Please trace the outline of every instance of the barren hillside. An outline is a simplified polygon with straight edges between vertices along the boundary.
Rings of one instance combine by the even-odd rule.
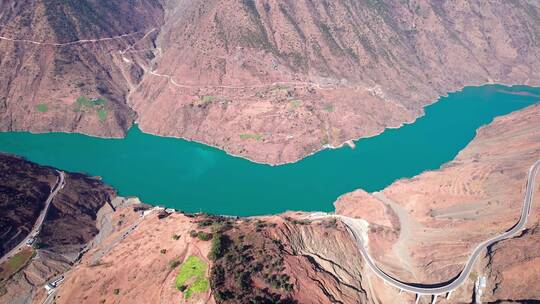
[[[496,119],[490,124],[479,129],[475,138],[454,160],[444,165],[440,170],[426,172],[411,179],[399,180],[378,193],[369,194],[361,190],[344,195],[336,203],[337,213],[361,217],[373,224],[370,233],[370,251],[384,269],[405,281],[420,281],[426,283],[444,282],[457,275],[473,249],[477,244],[509,229],[518,221],[525,193],[528,170],[540,157],[540,105],[536,104],[525,109]],[[478,277],[486,277],[487,284],[482,291],[482,301],[540,299],[538,288],[531,288],[539,278],[538,259],[538,228],[540,217],[540,187],[537,180],[535,196],[526,230],[520,235],[492,246],[473,271],[470,287]],[[470,299],[470,293],[460,289],[463,301]]]
[[[247,0],[173,1],[141,0],[132,2],[88,0],[73,2],[26,0],[22,1],[2,1],[0,17],[0,105],[0,129],[41,131],[62,130],[104,136],[121,136],[136,120],[143,131],[200,141],[256,161],[274,164],[295,161],[324,147],[341,145],[347,140],[373,135],[421,116],[423,106],[436,100],[438,96],[465,86],[496,82],[538,85],[540,33],[540,8],[537,1],[393,1],[387,0],[339,1],[299,1]]]

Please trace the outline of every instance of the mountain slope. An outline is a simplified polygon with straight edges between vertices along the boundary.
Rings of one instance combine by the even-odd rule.
[[[464,86],[493,82],[539,85],[540,17],[540,6],[537,1],[463,1],[320,0],[286,1],[264,0],[195,1],[145,0],[130,1],[10,1],[2,1],[0,40],[0,129],[41,131],[58,130],[80,132],[103,136],[120,136],[136,120],[143,131],[200,141],[256,161],[274,164],[295,161],[325,147],[342,145],[346,140],[375,135],[390,127],[397,127],[422,115],[423,107],[441,95]],[[61,46],[36,44],[8,39],[24,39],[57,43],[78,42]],[[78,39],[101,39],[108,37],[117,38],[89,42]]]
[[[141,130],[158,134],[183,137],[211,144],[260,162],[279,163],[297,160],[329,144],[336,146],[350,139],[374,135],[389,127],[396,127],[421,115],[423,106],[434,101],[438,96],[465,86],[490,82],[539,84],[540,76],[535,71],[539,67],[540,7],[536,1],[509,2],[505,1],[345,1],[215,1],[184,1],[180,4],[167,6],[169,12],[156,42],[159,47],[152,67],[154,74],[147,73],[130,103],[139,114]]]
[[[34,0],[16,1],[8,0],[0,3],[0,93],[0,130],[63,131],[88,133],[101,136],[122,136],[125,130],[130,127],[136,114],[124,103],[129,89],[118,52],[128,47],[152,28],[159,24],[162,13],[159,3],[153,0],[131,1],[110,1],[96,0],[74,1],[46,1]]]

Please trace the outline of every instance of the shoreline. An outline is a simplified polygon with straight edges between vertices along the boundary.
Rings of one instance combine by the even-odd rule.
[[[459,150],[452,158],[435,168],[428,168],[411,176],[405,176],[395,180],[385,186],[380,190],[376,191],[382,191],[385,189],[402,180],[412,179],[427,172],[435,172],[440,170],[447,166],[456,160],[456,159],[466,148],[470,143],[476,139],[481,130],[499,119],[503,119],[505,115],[509,115],[516,112],[525,110],[532,107],[536,107],[540,106],[539,101],[538,101],[528,106],[511,112],[504,115],[494,116],[491,121],[485,123],[476,128],[474,138],[473,136],[466,146]],[[268,212],[257,214],[232,215],[222,214],[218,212],[203,212],[205,213],[222,216],[230,216],[242,218],[247,217],[251,218],[260,216],[277,215],[299,212],[302,213],[309,213],[318,212],[322,209],[315,210],[317,209],[310,210],[304,209],[285,209],[278,212]],[[336,198],[329,202],[329,208],[324,210],[324,212],[336,212],[336,202],[338,202],[340,198],[353,192],[359,190],[364,190],[361,186],[350,191],[346,191],[339,194]],[[130,197],[139,197],[141,195],[121,193],[117,187],[103,180],[104,183],[108,184],[117,191],[117,196]],[[15,156],[15,157],[28,160],[25,156],[18,155],[12,153],[0,152],[0,154],[5,154]],[[101,176],[91,174],[80,171],[71,171],[74,172],[79,172],[89,176],[101,179]],[[148,201],[148,204],[155,206],[166,206],[166,204]],[[175,209],[182,212],[195,214],[203,211],[196,212],[180,209],[172,208],[170,209]],[[43,164],[43,166],[54,168],[54,166]],[[217,150],[224,151],[219,149]],[[35,162],[30,160],[28,161]]]
[[[293,160],[273,163],[256,160],[248,156],[238,155],[223,147],[205,142],[200,140],[188,138],[180,136],[166,135],[145,131],[135,119],[131,122],[129,128],[122,131],[123,135],[119,136],[102,136],[83,131],[78,131],[74,132],[68,131],[41,131],[19,130],[6,130],[1,132],[17,132],[35,134],[59,133],[60,134],[78,134],[94,138],[109,139],[124,139],[133,127],[137,126],[142,133],[165,138],[179,139],[203,145],[220,150],[230,156],[243,159],[256,164],[272,166],[281,166],[289,164],[293,164],[298,162],[325,150],[329,150],[340,149],[347,145],[353,149],[356,145],[358,141],[378,136],[388,130],[398,129],[406,125],[413,124],[419,119],[425,116],[426,108],[439,102],[441,98],[445,98],[452,94],[458,93],[469,87],[480,87],[488,85],[498,85],[510,88],[517,86],[521,86],[540,87],[540,83],[531,85],[528,80],[524,83],[507,82],[496,82],[490,81],[474,85],[468,85],[460,87],[454,90],[450,90],[446,93],[440,95],[428,103],[424,104],[419,111],[419,115],[408,121],[404,121],[395,126],[386,126],[381,131],[357,137],[350,138],[335,146],[327,144],[320,147],[311,152],[307,153],[302,156],[294,158]],[[512,94],[512,92],[502,91],[503,93]]]

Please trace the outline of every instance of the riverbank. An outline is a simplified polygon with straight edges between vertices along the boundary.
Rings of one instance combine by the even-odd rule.
[[[496,85],[466,88],[460,92],[451,94],[426,109],[426,115],[415,122],[398,129],[388,130],[381,135],[356,141],[356,149],[327,149],[295,163],[278,166],[271,166],[254,163],[238,157],[232,157],[221,150],[204,145],[179,139],[154,136],[146,134],[136,127],[132,128],[124,139],[101,139],[74,134],[54,133],[37,135],[23,132],[0,133],[0,151],[18,154],[38,163],[57,167],[65,170],[84,172],[94,176],[101,176],[105,182],[114,186],[122,196],[137,196],[143,201],[191,212],[203,211],[217,214],[244,215],[261,215],[289,210],[320,211],[331,211],[333,201],[343,194],[359,188],[369,191],[378,191],[400,178],[412,177],[424,171],[436,169],[450,160],[474,138],[476,129],[490,122],[494,117],[512,112],[538,102],[536,96],[518,95],[499,91],[521,92],[526,91],[534,95],[540,94],[540,88],[522,86],[506,87]]]

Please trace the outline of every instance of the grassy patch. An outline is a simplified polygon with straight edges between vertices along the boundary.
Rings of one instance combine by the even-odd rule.
[[[241,139],[249,139],[262,140],[263,136],[259,134],[254,134],[244,133],[239,135]]]
[[[48,111],[48,107],[47,104],[41,103],[37,105],[36,106],[36,110],[39,112],[43,113]]]
[[[275,86],[270,92],[275,93],[288,93],[289,89],[290,88],[286,86],[281,84],[279,84]]]
[[[207,104],[212,102],[215,101],[216,97],[211,95],[205,95],[200,98],[200,102],[203,104]]]
[[[90,99],[85,96],[81,96],[77,98],[74,104],[73,111],[77,113],[80,112],[91,112],[95,110],[97,116],[100,121],[105,121],[108,115],[107,111],[105,107],[108,101],[104,98],[100,98]]]
[[[291,107],[295,108],[299,107],[301,103],[300,100],[294,100],[290,101],[290,103]]]
[[[95,106],[96,105],[105,105],[107,104],[107,100],[103,98],[99,98],[97,99],[93,102]]]
[[[80,107],[93,107],[94,105],[94,104],[90,99],[85,96],[79,96],[81,97],[77,98],[76,102],[79,106]]]
[[[329,113],[334,111],[334,109],[333,105],[327,104],[329,105],[325,105],[323,109],[327,112],[329,112]]]
[[[177,289],[183,292],[186,299],[190,297],[195,293],[199,293],[207,291],[209,287],[209,283],[206,277],[207,264],[198,257],[196,256],[189,256],[186,260],[181,266],[178,274],[176,278],[175,285]]]
[[[28,248],[28,249],[25,248],[10,259],[6,262],[0,266],[0,281],[4,281],[9,278],[23,268],[35,255],[35,251]]]
[[[107,117],[107,111],[104,109],[97,109],[96,112],[98,117],[100,121],[105,121]]]

